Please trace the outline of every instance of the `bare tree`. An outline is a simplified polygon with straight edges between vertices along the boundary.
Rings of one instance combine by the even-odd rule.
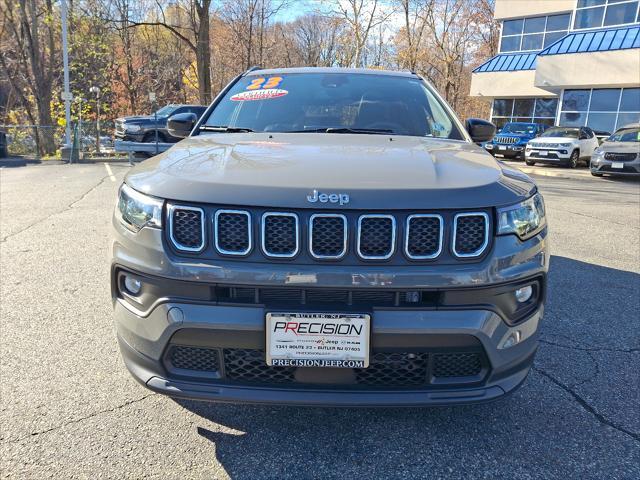
[[[413,71],[417,70],[421,48],[422,48],[427,26],[427,19],[434,7],[435,0],[395,0],[403,17],[403,29],[399,34],[402,38],[402,46],[398,54],[399,66]]]
[[[332,7],[334,15],[344,19],[349,26],[352,34],[353,49],[353,53],[350,64],[355,67],[363,67],[363,61],[364,51],[367,45],[371,31],[387,20],[392,15],[391,11],[384,11],[381,0],[327,0]]]
[[[0,14],[3,18],[3,39],[0,51],[0,64],[5,71],[14,92],[18,94],[26,108],[30,121],[41,126],[54,126],[51,113],[52,87],[58,75],[59,69],[54,29],[56,29],[55,14],[51,0],[40,1],[34,0],[21,0],[17,2],[2,0],[0,4]],[[55,149],[54,135],[44,135],[36,128],[35,139],[37,148],[40,153],[53,153]],[[31,98],[35,104],[35,116],[30,106],[32,103]]]
[[[227,0],[222,8],[221,15],[233,31],[236,44],[242,48],[242,59],[244,67],[248,68],[255,64],[264,65],[266,52],[273,46],[268,39],[269,28],[274,17],[284,8],[288,5],[288,0]]]
[[[208,104],[212,101],[211,84],[211,69],[210,20],[211,0],[186,0],[182,2],[172,3],[167,6],[156,0],[158,17],[154,20],[136,20],[130,19],[126,25],[122,24],[120,28],[127,28],[145,26],[159,26],[165,28],[179,39],[194,53],[196,60],[199,99],[202,104]],[[171,7],[171,16],[165,13]],[[187,14],[185,22],[182,13]]]

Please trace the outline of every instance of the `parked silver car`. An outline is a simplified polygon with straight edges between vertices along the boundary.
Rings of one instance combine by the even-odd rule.
[[[597,176],[609,175],[634,176],[640,175],[640,124],[631,124],[619,129],[605,141],[602,144],[593,154],[591,160],[590,167],[592,175]]]
[[[544,306],[549,258],[544,201],[530,177],[497,161],[474,142],[490,141],[496,127],[478,119],[462,124],[434,89],[415,73],[356,69],[302,68],[247,71],[229,84],[198,121],[195,114],[180,114],[168,120],[173,135],[187,138],[128,172],[113,219],[112,292],[118,338],[125,363],[134,377],[146,387],[171,396],[217,401],[320,405],[428,405],[463,404],[493,400],[517,388],[525,380],[536,352]]]

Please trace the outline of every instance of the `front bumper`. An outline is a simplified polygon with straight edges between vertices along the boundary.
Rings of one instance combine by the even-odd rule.
[[[632,161],[620,162],[615,162],[603,159],[603,158],[592,157],[590,165],[591,172],[597,174],[603,174],[621,176],[636,176],[640,175],[640,159]],[[616,166],[614,169],[614,162]]]
[[[525,150],[525,158],[528,160],[532,160],[539,163],[563,163],[569,160],[572,152],[571,148],[565,149],[545,149]]]
[[[486,144],[485,149],[495,157],[514,158],[524,158],[525,145],[508,145],[490,144]]]
[[[225,382],[223,378],[199,378],[195,375],[176,375],[167,368],[166,355],[169,346],[176,342],[215,349],[236,348],[265,350],[265,316],[270,307],[263,305],[230,305],[220,302],[184,300],[177,292],[175,298],[161,298],[145,311],[133,309],[128,302],[114,294],[115,322],[125,364],[137,380],[150,389],[177,397],[217,401],[261,403],[328,405],[439,405],[488,401],[512,391],[524,381],[534,357],[538,341],[538,330],[543,314],[542,306],[511,327],[498,313],[482,305],[462,309],[452,308],[374,308],[369,311],[372,317],[371,351],[455,352],[467,347],[466,341],[471,338],[480,349],[487,366],[480,377],[418,387],[397,389],[369,388],[356,390],[335,385],[246,385]],[[514,236],[496,237],[491,252],[481,262],[456,265],[403,266],[373,265],[352,266],[335,264],[318,265],[177,259],[166,256],[162,231],[146,228],[134,235],[114,220],[115,240],[113,244],[113,272],[118,268],[160,278],[192,282],[194,289],[203,285],[256,285],[268,287],[378,289],[436,289],[444,291],[520,283],[534,277],[546,277],[549,261],[546,230],[523,243]],[[520,339],[514,346],[503,348],[506,340],[515,335]],[[328,305],[320,311],[341,311]]]

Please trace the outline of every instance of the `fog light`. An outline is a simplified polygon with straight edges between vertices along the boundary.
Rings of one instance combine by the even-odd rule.
[[[515,291],[515,296],[518,302],[520,303],[524,303],[528,301],[532,296],[533,292],[533,289],[531,285],[527,285],[527,286],[520,288]]]
[[[127,292],[133,295],[137,295],[141,292],[142,284],[140,280],[129,275],[125,275],[124,283],[125,289],[126,287]]]
[[[519,343],[521,339],[521,335],[520,331],[513,331],[504,342],[501,347],[503,349],[509,348],[514,346]]]

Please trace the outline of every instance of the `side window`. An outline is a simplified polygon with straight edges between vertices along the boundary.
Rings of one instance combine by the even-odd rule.
[[[187,113],[188,111],[187,107],[180,107],[176,109],[170,114],[173,115],[181,113]]]

